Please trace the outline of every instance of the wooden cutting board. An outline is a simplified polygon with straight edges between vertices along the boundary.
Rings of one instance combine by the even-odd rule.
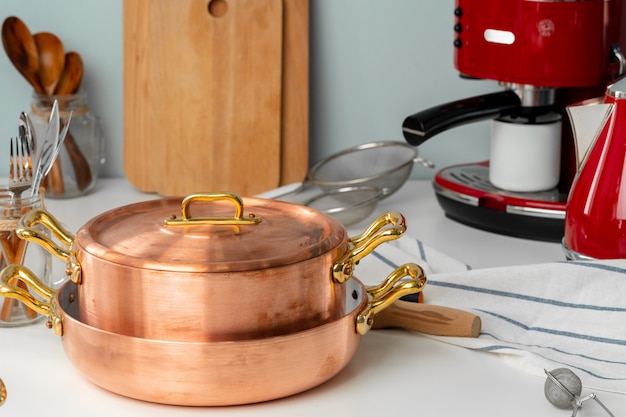
[[[138,189],[167,196],[179,196],[195,192],[228,190],[245,195],[252,195],[278,186],[281,180],[283,51],[283,0],[124,0],[124,167],[127,178]]]
[[[283,22],[283,70],[282,103],[281,174],[281,185],[302,181],[308,172],[309,143],[309,0],[283,0],[284,11]]]

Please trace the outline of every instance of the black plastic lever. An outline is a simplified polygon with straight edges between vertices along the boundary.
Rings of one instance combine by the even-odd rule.
[[[511,90],[473,97],[447,103],[427,109],[407,117],[404,121],[402,128],[404,137],[408,143],[414,146],[418,146],[431,137],[448,129],[471,122],[495,118],[514,113],[520,109],[521,103],[519,96]]]

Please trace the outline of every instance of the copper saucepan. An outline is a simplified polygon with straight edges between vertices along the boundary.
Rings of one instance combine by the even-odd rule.
[[[39,243],[68,264],[70,279],[77,284],[81,322],[105,331],[143,338],[176,341],[207,341],[252,339],[290,333],[323,324],[343,316],[345,311],[335,303],[345,295],[344,283],[352,276],[355,264],[382,243],[400,237],[407,228],[402,214],[391,212],[380,217],[361,235],[349,238],[343,225],[333,218],[308,207],[266,199],[244,198],[228,193],[190,195],[183,200],[174,198],[149,201],[117,208],[97,216],[81,227],[75,236],[44,210],[33,210],[21,219],[17,233],[21,238]],[[41,223],[52,231],[56,239],[52,239],[31,227]]]
[[[420,267],[414,264],[405,264],[389,275],[379,286],[367,288],[354,277],[346,282],[345,298],[341,300],[346,312],[343,316],[321,325],[297,332],[272,337],[234,341],[205,341],[187,342],[147,339],[115,333],[88,325],[82,320],[80,304],[84,301],[78,286],[69,280],[58,292],[44,286],[27,268],[19,265],[9,265],[0,274],[0,292],[3,296],[17,299],[36,311],[48,316],[48,324],[62,339],[64,349],[70,360],[86,378],[104,389],[133,398],[153,402],[178,405],[209,406],[244,404],[272,400],[301,392],[325,382],[341,371],[352,358],[360,342],[360,337],[369,331],[377,314],[402,296],[420,292],[427,281]],[[32,293],[12,284],[20,279],[46,300],[42,302],[36,299]]]

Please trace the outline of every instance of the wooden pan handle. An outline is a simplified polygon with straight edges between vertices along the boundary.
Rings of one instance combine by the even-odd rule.
[[[375,316],[372,329],[377,329],[397,327],[437,336],[468,337],[479,337],[482,325],[480,317],[472,313],[454,308],[399,300]]]

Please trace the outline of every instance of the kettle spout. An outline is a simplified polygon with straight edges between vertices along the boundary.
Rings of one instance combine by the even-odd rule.
[[[596,142],[613,110],[614,104],[610,103],[604,103],[602,98],[595,98],[571,105],[566,108],[572,128],[575,146],[577,169],[580,169],[587,155]]]

